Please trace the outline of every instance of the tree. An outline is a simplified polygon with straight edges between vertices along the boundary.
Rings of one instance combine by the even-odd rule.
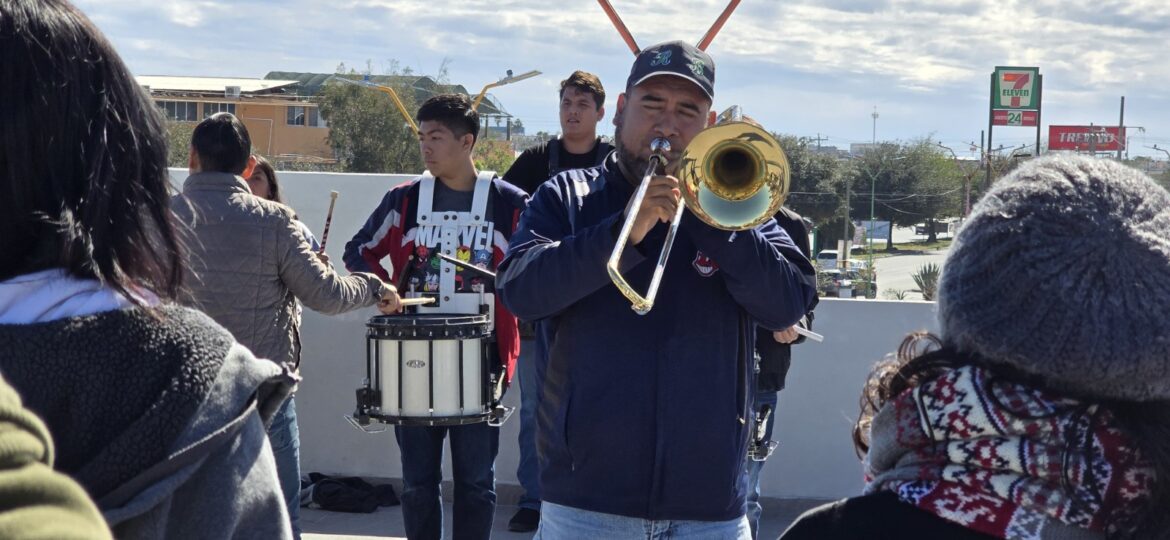
[[[168,166],[172,167],[185,168],[188,166],[191,139],[195,124],[191,122],[180,122],[172,120],[168,120],[166,124],[167,130],[168,158]]]
[[[335,150],[344,169],[349,172],[378,173],[417,173],[423,169],[416,137],[388,95],[380,91],[339,82],[332,81],[323,88],[319,98],[320,113],[329,123],[330,129],[328,141]],[[392,87],[408,111],[415,111],[414,92],[403,85]],[[352,70],[338,75],[360,80],[357,72]]]
[[[890,221],[893,226],[910,226],[925,221],[929,231],[928,241],[936,241],[935,222],[946,217],[962,215],[963,175],[955,166],[952,160],[927,138],[906,144],[884,143],[854,160],[851,172],[854,195],[851,199],[851,216],[869,216],[872,210],[875,219]],[[892,249],[892,226],[887,239],[887,249]]]
[[[487,140],[481,139],[476,142],[473,154],[473,158],[477,169],[483,171],[494,171],[502,175],[510,167],[516,156],[511,144],[507,141],[501,140]]]
[[[840,237],[842,222],[839,218],[842,212],[844,187],[843,187],[840,162],[834,156],[815,152],[808,144],[807,140],[791,135],[772,134],[780,144],[786,155],[790,169],[790,179],[789,194],[785,204],[794,211],[812,221],[819,232],[817,236],[818,243],[823,246],[832,246]],[[813,246],[814,252],[818,251],[817,246]]]

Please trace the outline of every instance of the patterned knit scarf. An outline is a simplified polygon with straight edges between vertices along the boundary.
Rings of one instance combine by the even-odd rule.
[[[870,449],[865,461],[868,493],[892,490],[901,500],[964,527],[999,538],[1029,540],[1072,539],[1100,539],[1113,532],[1130,528],[1153,486],[1153,469],[1115,424],[1112,414],[1102,408],[1000,379],[979,367],[962,367],[905,392],[881,408],[873,420],[870,436]]]

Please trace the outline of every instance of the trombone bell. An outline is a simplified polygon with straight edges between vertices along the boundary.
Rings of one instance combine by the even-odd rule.
[[[699,133],[687,147],[682,155],[678,177],[682,194],[691,212],[711,226],[728,230],[745,230],[755,227],[773,216],[783,204],[789,191],[790,167],[783,151],[777,141],[763,129],[744,121],[732,121],[711,127]]]

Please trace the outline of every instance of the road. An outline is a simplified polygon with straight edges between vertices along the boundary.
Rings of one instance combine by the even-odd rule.
[[[922,296],[917,291],[918,287],[911,276],[922,266],[929,263],[934,263],[942,267],[947,251],[932,251],[919,255],[896,255],[875,260],[878,278],[878,299],[885,299],[885,291],[889,289],[916,291],[907,294],[905,300],[921,300]]]
[[[911,276],[921,267],[929,263],[935,263],[941,267],[946,256],[946,250],[942,250],[913,255],[895,255],[874,260],[878,275],[878,299],[886,299],[885,292],[889,289],[914,292],[907,293],[905,300],[921,300],[923,296],[917,291],[918,287]],[[926,240],[924,236],[915,235],[913,227],[900,227],[893,230],[893,239],[895,244]],[[880,249],[884,246],[886,242],[882,241],[874,245]]]

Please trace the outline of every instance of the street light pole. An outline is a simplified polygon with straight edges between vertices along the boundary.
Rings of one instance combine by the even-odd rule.
[[[867,173],[870,177],[871,181],[871,208],[868,232],[868,244],[869,260],[868,265],[869,277],[872,282],[871,285],[876,293],[876,280],[872,279],[875,274],[874,270],[873,249],[873,240],[875,225],[875,196],[876,176],[869,172],[867,167]]]
[[[965,171],[961,165],[956,153],[951,148],[937,142],[936,145],[950,152],[952,156],[957,169],[964,175],[964,207],[963,218],[965,219],[968,215],[970,211],[970,189],[972,177],[972,174]],[[972,149],[976,148],[972,144]]]
[[[847,268],[846,260],[850,250],[848,240],[850,237],[848,232],[849,228],[850,202],[850,180],[847,176],[845,179],[846,186],[846,191],[844,213],[843,233],[840,250],[846,253],[838,253],[838,265],[843,268]]]
[[[1170,150],[1168,150],[1164,148],[1159,148],[1157,144],[1154,144],[1156,145],[1146,147],[1153,149],[1157,151],[1161,151],[1167,155],[1168,161],[1170,161]]]

